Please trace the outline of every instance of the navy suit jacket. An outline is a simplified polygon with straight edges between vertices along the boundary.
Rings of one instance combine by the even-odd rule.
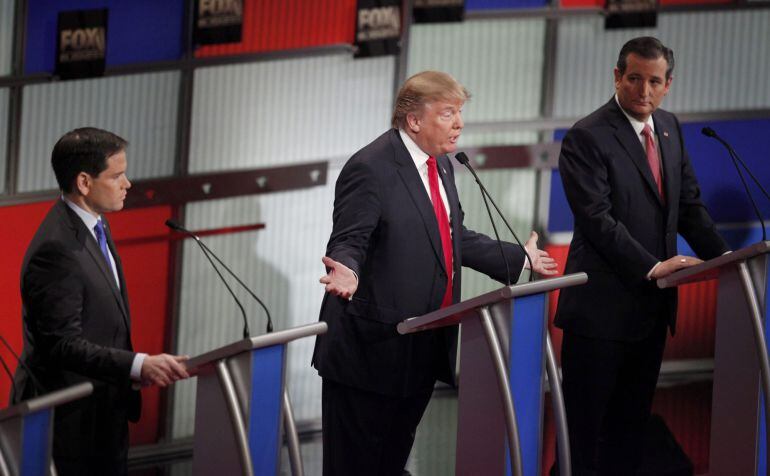
[[[430,199],[412,159],[402,141],[397,130],[391,129],[355,154],[344,166],[336,183],[332,233],[326,251],[328,256],[353,270],[359,277],[358,289],[350,302],[326,293],[322,305],[320,319],[329,325],[328,333],[317,338],[313,361],[321,376],[346,385],[386,395],[407,396],[431,388],[437,379],[454,383],[457,328],[453,327],[407,335],[399,335],[396,330],[397,322],[439,309],[446,289],[447,278],[438,226]],[[454,170],[447,156],[437,158],[439,172],[449,204],[453,242],[453,300],[459,302],[461,286],[461,266],[468,266],[501,281],[506,281],[506,267],[496,241],[463,227],[463,215],[454,181]],[[514,281],[523,267],[524,254],[519,246],[503,243],[508,263]]]
[[[588,284],[561,290],[555,323],[559,328],[588,337],[628,341],[639,340],[649,335],[657,318],[667,318],[672,334],[675,330],[677,289],[659,290],[654,281],[647,281],[646,275],[658,261],[663,261],[677,254],[677,233],[682,235],[701,259],[710,259],[727,251],[728,247],[716,231],[714,224],[700,198],[700,190],[684,145],[679,122],[673,114],[659,109],[652,114],[663,166],[664,198],[659,195],[642,145],[633,128],[613,97],[608,103],[573,126],[563,140],[559,168],[567,198],[575,218],[574,233],[566,265],[566,273],[588,272]]]

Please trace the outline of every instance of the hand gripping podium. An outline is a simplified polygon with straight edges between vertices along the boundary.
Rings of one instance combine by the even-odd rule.
[[[282,439],[281,422],[285,424],[293,475],[303,474],[299,448],[299,442],[289,399],[284,387],[286,343],[300,338],[322,334],[327,331],[327,323],[320,322],[242,340],[194,357],[186,362],[187,368],[197,374],[197,393],[193,455],[193,475],[278,475]]]
[[[557,369],[547,330],[546,296],[549,291],[585,283],[588,278],[584,272],[565,276],[505,287],[425,315],[408,319],[398,324],[398,331],[403,334],[460,324],[460,371],[456,465],[455,474],[535,476],[540,470],[545,372],[547,367],[555,410],[561,461],[569,461],[569,453],[566,422]],[[560,465],[568,471],[570,465]]]
[[[0,474],[12,476],[32,476],[57,475],[51,463],[53,419],[55,407],[90,395],[93,391],[93,385],[88,381],[73,386],[24,401],[0,411]]]
[[[710,476],[735,475],[769,475],[767,459],[769,453],[767,433],[769,413],[767,397],[770,393],[770,367],[767,348],[768,286],[768,256],[770,241],[764,241],[672,274],[658,281],[658,287],[665,288],[711,279],[718,278],[717,308],[711,422],[710,463]]]

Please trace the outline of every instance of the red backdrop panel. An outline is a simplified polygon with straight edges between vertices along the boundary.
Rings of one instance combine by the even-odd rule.
[[[353,44],[355,27],[356,0],[291,0],[275,1],[245,0],[243,12],[243,34],[241,43],[204,46],[196,50],[196,57],[220,56],[302,48],[343,43]]]
[[[168,234],[168,230],[163,224],[166,219],[171,217],[171,208],[167,206],[116,212],[108,217],[122,259],[129,292],[132,318],[132,336],[135,349],[152,354],[166,351],[163,346],[165,340],[169,242],[162,241],[130,245],[119,245],[122,239]],[[19,288],[19,277],[23,256],[31,238],[53,202],[49,201],[38,203],[0,208],[0,222],[7,224],[0,232],[0,295],[2,318],[0,322],[0,332],[18,352],[22,349],[21,326],[21,304]],[[131,427],[131,444],[142,444],[156,442],[159,436],[160,396],[158,389],[144,389],[143,394],[143,415],[141,421]],[[0,405],[6,406],[11,383],[3,376],[0,380]],[[0,350],[4,359],[13,359],[5,350]]]
[[[53,202],[45,202],[9,207],[0,207],[0,223],[4,223],[0,230],[0,262],[0,312],[2,316],[0,320],[0,332],[9,342],[17,354],[21,352],[23,346],[22,341],[20,282],[20,274],[23,257],[27,247],[40,223]],[[0,403],[3,407],[7,405],[11,386],[7,376],[0,376]],[[0,353],[11,369],[15,371],[16,365],[12,356],[6,349],[2,348]]]

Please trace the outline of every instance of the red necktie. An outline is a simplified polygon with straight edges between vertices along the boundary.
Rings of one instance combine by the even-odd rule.
[[[642,134],[645,138],[645,144],[647,160],[650,167],[662,201],[665,201],[664,193],[662,183],[662,179],[660,169],[660,162],[652,131],[649,124],[645,124]]]
[[[436,159],[430,156],[427,162],[428,170],[428,179],[431,199],[438,224],[440,234],[445,266],[447,273],[447,288],[441,304],[442,308],[452,304],[453,269],[453,251],[449,220],[445,206],[440,194],[438,172]]]

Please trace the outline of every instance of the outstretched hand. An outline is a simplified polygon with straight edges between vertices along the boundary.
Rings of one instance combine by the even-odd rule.
[[[530,237],[523,247],[529,255],[532,262],[531,265],[534,272],[544,275],[553,275],[557,273],[557,262],[545,251],[537,248],[538,234],[534,231],[532,231]],[[526,266],[529,267],[529,262],[526,262]]]
[[[322,259],[323,265],[329,270],[327,274],[320,278],[319,282],[325,285],[325,290],[335,296],[341,297],[345,299],[351,299],[357,289],[358,279],[354,272],[346,266],[328,257],[324,256]]]

